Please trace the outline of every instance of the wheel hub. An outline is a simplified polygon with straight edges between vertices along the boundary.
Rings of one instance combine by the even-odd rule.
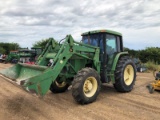
[[[134,70],[132,66],[131,65],[127,65],[124,71],[124,81],[126,85],[130,85],[132,82],[134,78]]]
[[[88,97],[92,97],[95,93],[97,89],[98,85],[96,79],[93,77],[88,77],[85,81],[83,86],[83,90],[84,94]]]
[[[86,80],[84,84],[84,91],[87,92],[91,91],[93,86],[90,80]]]
[[[58,87],[64,87],[66,84],[66,82],[62,82],[60,83],[56,81],[55,82]]]

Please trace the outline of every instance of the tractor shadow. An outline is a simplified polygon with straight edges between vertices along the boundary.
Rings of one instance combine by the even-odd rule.
[[[113,86],[112,84],[103,84],[101,85],[101,89],[100,93],[109,94],[114,94],[112,93],[116,94],[117,92]]]

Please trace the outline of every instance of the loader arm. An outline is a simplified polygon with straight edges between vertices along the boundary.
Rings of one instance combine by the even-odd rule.
[[[45,47],[45,48],[38,58],[36,62],[37,65],[47,65],[47,61],[45,60],[47,56],[48,53],[53,51],[54,50],[59,49],[60,46],[58,44],[53,38],[50,38],[48,42]]]
[[[42,64],[46,64],[47,55],[51,48],[56,48],[56,46],[58,45],[54,44],[54,40],[49,42],[46,49],[43,52],[38,59],[37,64],[39,65],[30,66],[32,65],[21,64],[17,64],[17,66],[12,66],[14,67],[1,71],[0,73],[5,76],[17,82],[21,85],[22,85],[24,89],[30,92],[35,93],[38,95],[43,96],[46,94],[50,87],[50,86],[56,79],[61,72],[64,67],[70,59],[74,56],[76,56],[88,60],[92,61],[94,65],[93,67],[97,70],[98,73],[100,73],[100,69],[99,52],[99,47],[92,46],[77,42],[74,41],[71,35],[67,35],[65,42],[63,43],[56,54],[56,56],[54,53],[54,56],[50,56],[53,58],[53,63],[52,65],[48,67],[42,66]],[[7,71],[11,71],[8,69],[12,69],[13,73],[12,74]],[[75,69],[76,72],[81,69]],[[19,71],[16,70],[19,69]],[[17,67],[20,66],[22,67]]]

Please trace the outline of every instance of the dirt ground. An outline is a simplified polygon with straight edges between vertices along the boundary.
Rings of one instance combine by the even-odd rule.
[[[64,93],[58,94],[53,94],[49,91],[45,97],[41,99],[33,95],[26,92],[18,87],[7,81],[4,78],[0,77],[0,120],[117,120],[146,120],[156,120],[160,119],[160,92],[155,92],[151,95],[146,88],[146,85],[154,80],[152,73],[137,73],[137,80],[133,90],[129,93],[120,93],[116,92],[112,85],[103,85],[100,93],[97,100],[93,103],[86,105],[80,105],[76,103],[72,97],[71,90]],[[0,70],[12,66],[9,64],[4,64],[0,63]]]

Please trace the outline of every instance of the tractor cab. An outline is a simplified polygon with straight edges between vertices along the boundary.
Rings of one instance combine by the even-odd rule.
[[[106,77],[106,75],[107,71],[111,71],[111,67],[113,66],[115,57],[118,53],[123,52],[123,45],[122,38],[122,34],[114,31],[108,30],[96,30],[94,31],[90,31],[82,34],[82,43],[87,44],[94,46],[96,46],[100,48],[100,55],[101,67],[101,75],[104,79],[103,78],[104,82],[109,82],[110,80],[110,79]]]
[[[95,46],[100,47],[100,52],[104,54],[107,53],[105,54],[110,55],[118,52],[122,52],[123,50],[122,37],[121,33],[115,32],[116,31],[106,30],[98,30],[96,31],[90,31],[82,34],[82,42],[85,44],[89,44]]]

